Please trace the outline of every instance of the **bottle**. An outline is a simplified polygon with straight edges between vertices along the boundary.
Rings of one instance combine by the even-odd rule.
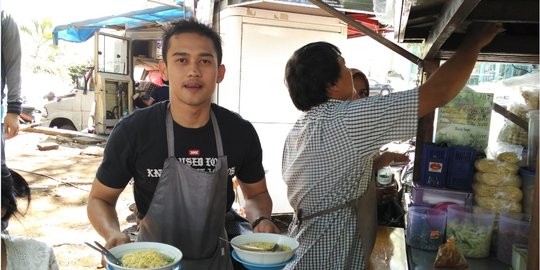
[[[387,186],[392,184],[393,171],[392,168],[387,166],[388,167],[381,168],[377,173],[377,186],[381,187],[383,186]]]

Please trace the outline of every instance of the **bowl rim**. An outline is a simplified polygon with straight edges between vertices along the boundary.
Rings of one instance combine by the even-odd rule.
[[[270,233],[250,233],[248,234],[244,234],[233,237],[230,241],[231,245],[232,246],[234,250],[241,250],[243,254],[244,253],[251,254],[278,254],[295,253],[295,252],[298,248],[300,244],[297,240],[287,235],[278,234]],[[281,238],[286,239],[294,241],[294,248],[293,246],[285,245],[292,249],[289,251],[266,252],[261,252],[242,249],[237,246],[241,245],[246,243],[234,243],[232,242],[236,239],[246,238],[255,234],[256,234],[263,236],[270,236],[275,237],[276,235],[279,237],[283,237]],[[278,241],[275,242],[281,245],[283,245]],[[259,240],[254,240],[257,241]]]

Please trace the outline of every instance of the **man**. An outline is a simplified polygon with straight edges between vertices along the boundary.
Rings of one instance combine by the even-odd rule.
[[[374,243],[376,224],[376,198],[372,176],[373,154],[387,142],[415,137],[417,120],[455,97],[467,82],[481,48],[490,42],[500,28],[498,24],[482,24],[473,26],[456,53],[435,72],[428,81],[417,89],[374,98],[352,100],[355,91],[350,73],[338,48],[331,44],[323,42],[311,43],[297,50],[289,60],[286,67],[285,78],[291,98],[296,107],[304,112],[289,133],[284,146],[282,173],[288,188],[288,199],[295,213],[288,233],[300,242],[295,260],[287,265],[284,269],[365,269]]]
[[[1,107],[0,116],[2,120],[1,135],[1,169],[2,179],[11,177],[8,167],[6,166],[5,151],[5,139],[10,139],[18,135],[19,127],[19,116],[22,111],[21,86],[21,50],[19,32],[18,26],[11,16],[2,10],[1,13],[1,40],[2,44],[1,51],[1,87],[2,91],[1,98]],[[4,92],[7,84],[7,94]]]
[[[106,248],[129,242],[129,237],[120,231],[115,205],[118,197],[133,176],[134,182],[134,194],[140,222],[138,241],[158,241],[176,246],[183,252],[182,269],[232,269],[228,244],[218,238],[226,238],[224,227],[225,214],[230,209],[234,199],[232,177],[238,178],[244,196],[247,217],[252,224],[254,232],[280,232],[270,219],[272,202],[267,190],[262,163],[262,152],[260,143],[254,127],[238,115],[211,103],[212,95],[225,74],[225,67],[222,63],[222,49],[220,36],[206,25],[191,19],[174,22],[164,33],[162,50],[164,59],[159,65],[161,74],[170,84],[170,100],[137,111],[119,122],[109,137],[102,163],[98,169],[89,197],[87,210],[89,218],[95,229],[106,241]]]

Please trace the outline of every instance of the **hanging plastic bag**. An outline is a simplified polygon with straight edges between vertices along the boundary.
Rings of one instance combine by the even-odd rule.
[[[459,251],[455,245],[453,238],[449,238],[446,243],[439,246],[438,250],[433,266],[435,268],[442,268],[463,269],[468,269],[468,263],[463,255]]]

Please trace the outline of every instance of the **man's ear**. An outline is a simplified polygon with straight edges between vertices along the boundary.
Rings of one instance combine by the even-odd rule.
[[[335,94],[337,90],[336,88],[336,84],[334,84],[327,87],[328,98],[333,99],[337,96]]]
[[[224,78],[226,70],[225,66],[226,65],[222,64],[218,66],[218,71],[216,81],[216,83],[221,83]]]
[[[160,60],[158,66],[160,73],[162,77],[162,80],[167,81],[169,80],[168,76],[166,63],[162,60]]]

